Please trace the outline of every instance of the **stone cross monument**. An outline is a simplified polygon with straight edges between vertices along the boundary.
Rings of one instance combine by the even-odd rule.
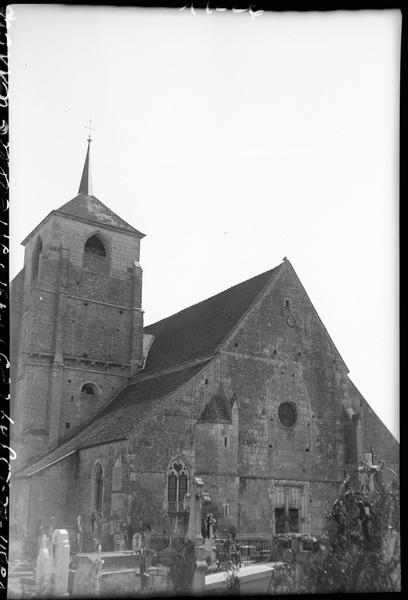
[[[207,564],[205,560],[205,548],[203,544],[203,539],[201,531],[202,517],[202,506],[207,503],[212,502],[209,494],[203,491],[204,483],[202,478],[194,477],[191,486],[191,492],[184,497],[184,508],[189,510],[189,516],[188,529],[186,538],[191,540],[195,546],[196,569],[194,573],[193,582],[193,592],[199,593],[203,593],[205,584],[205,574],[207,570]]]
[[[191,488],[191,493],[186,494],[184,504],[184,508],[189,510],[189,516],[188,529],[186,537],[192,541],[196,545],[202,545],[203,539],[201,531],[202,519],[202,506],[207,503],[212,502],[209,494],[203,491],[204,482],[201,478],[193,477]]]

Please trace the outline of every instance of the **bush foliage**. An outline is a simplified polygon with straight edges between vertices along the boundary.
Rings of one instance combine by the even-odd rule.
[[[176,541],[176,545],[171,555],[169,565],[169,576],[175,592],[177,593],[184,594],[191,592],[195,567],[195,548],[193,542],[188,539],[183,539],[181,538]]]
[[[286,593],[366,593],[399,591],[401,586],[400,575],[400,520],[399,482],[397,477],[389,484],[384,483],[380,468],[374,476],[375,485],[370,487],[363,482],[353,484],[347,475],[337,496],[330,504],[326,513],[325,535],[320,539],[317,551],[303,554],[303,561],[295,552],[291,553],[292,558],[285,564],[280,566],[272,577],[271,586],[272,594],[282,590]]]

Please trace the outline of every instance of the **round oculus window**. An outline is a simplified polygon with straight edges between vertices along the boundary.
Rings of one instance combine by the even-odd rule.
[[[290,403],[286,402],[279,405],[278,411],[278,415],[281,422],[284,426],[288,427],[292,427],[296,423],[297,415],[296,409],[294,405]]]

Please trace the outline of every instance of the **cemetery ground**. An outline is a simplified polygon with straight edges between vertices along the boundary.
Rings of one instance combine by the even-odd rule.
[[[93,552],[83,552],[82,530],[77,523],[75,542],[70,546],[67,529],[54,529],[50,535],[42,534],[37,541],[38,553],[36,560],[11,559],[8,588],[8,598],[51,597],[128,597],[141,595],[240,594],[352,593],[401,591],[399,478],[394,472],[391,479],[385,477],[385,464],[372,465],[371,455],[366,455],[356,477],[345,476],[337,495],[327,508],[325,533],[319,537],[287,531],[267,539],[241,539],[234,527],[215,533],[216,519],[211,512],[203,519],[203,509],[212,499],[203,491],[204,483],[200,478],[193,478],[189,492],[185,498],[185,507],[188,514],[188,525],[186,534],[175,536],[160,547],[147,525],[133,535],[131,551],[117,545],[115,552],[103,552],[99,540],[95,537]]]

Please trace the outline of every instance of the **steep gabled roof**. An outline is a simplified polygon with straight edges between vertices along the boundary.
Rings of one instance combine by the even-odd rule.
[[[89,221],[101,223],[103,225],[110,225],[136,234],[141,237],[145,235],[127,223],[94,196],[81,193],[66,203],[54,212],[76,217]]]
[[[78,450],[92,446],[125,439],[147,420],[151,417],[153,412],[162,408],[169,396],[181,386],[186,383],[206,365],[208,361],[184,369],[165,374],[143,379],[127,386],[107,405],[89,421],[79,429],[73,432],[72,436],[60,445],[49,451],[29,466],[23,466],[14,473],[14,477],[30,476]]]
[[[238,322],[270,280],[272,274],[279,270],[280,266],[263,273],[164,319],[148,326],[144,329],[145,333],[154,335],[154,339],[146,361],[145,372],[150,372],[171,367],[195,359],[211,355]]]

